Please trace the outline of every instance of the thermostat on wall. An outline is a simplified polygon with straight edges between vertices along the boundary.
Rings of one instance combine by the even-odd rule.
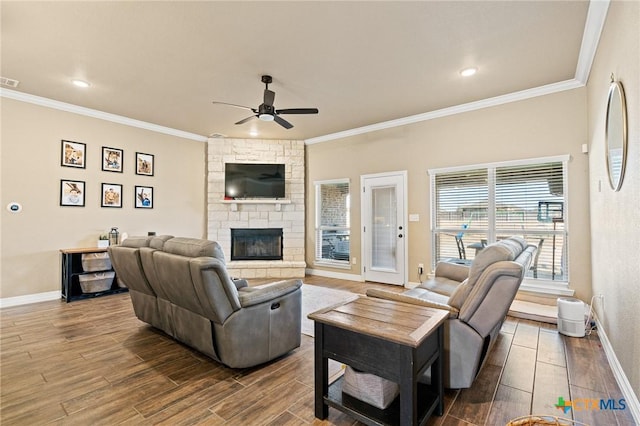
[[[13,213],[17,213],[21,211],[22,209],[22,207],[20,203],[14,202],[10,202],[7,206],[7,210]]]

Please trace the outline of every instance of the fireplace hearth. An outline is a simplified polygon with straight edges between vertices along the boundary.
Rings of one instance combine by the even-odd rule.
[[[231,229],[231,261],[248,260],[283,260],[283,232],[282,228],[249,228],[247,229]]]

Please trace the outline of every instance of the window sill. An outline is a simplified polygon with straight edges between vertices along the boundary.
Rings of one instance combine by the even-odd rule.
[[[525,279],[518,290],[536,294],[551,296],[557,296],[570,297],[574,296],[575,291],[569,288],[567,282],[560,282],[537,280],[532,280],[528,281]]]
[[[330,261],[315,261],[313,266],[319,266],[332,268],[341,269],[351,269],[351,266],[349,262],[343,262],[339,263]]]

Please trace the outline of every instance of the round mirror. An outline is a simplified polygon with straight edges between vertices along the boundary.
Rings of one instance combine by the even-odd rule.
[[[606,148],[607,166],[610,184],[614,191],[618,191],[622,184],[625,170],[627,143],[627,129],[626,102],[624,92],[622,85],[619,81],[614,81],[613,76],[609,90],[607,107],[605,136],[606,142]]]

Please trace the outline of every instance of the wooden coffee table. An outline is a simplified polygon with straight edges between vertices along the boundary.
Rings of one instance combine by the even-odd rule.
[[[315,417],[326,420],[330,406],[346,413],[367,424],[389,424],[412,425],[425,424],[431,414],[443,415],[443,397],[444,392],[443,379],[444,322],[448,315],[446,311],[388,300],[360,296],[355,299],[314,312],[307,317],[314,320],[315,342]],[[328,359],[333,359],[357,369],[393,381],[399,385],[400,395],[385,410],[379,409],[342,392],[343,377],[328,385]],[[417,382],[419,377],[431,366],[431,381],[429,385]]]

